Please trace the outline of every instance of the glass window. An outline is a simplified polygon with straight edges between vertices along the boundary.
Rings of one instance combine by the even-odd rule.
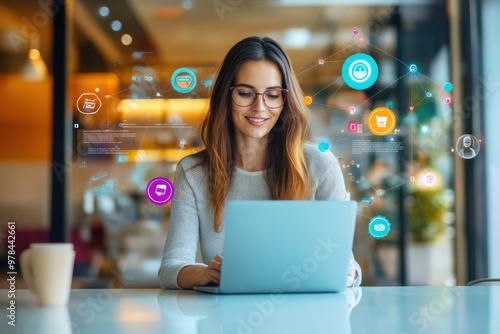
[[[173,178],[176,164],[182,157],[202,149],[199,136],[200,125],[207,110],[210,89],[217,69],[228,49],[239,40],[250,35],[266,35],[277,39],[287,50],[311,111],[308,139],[318,144],[318,150],[331,150],[339,160],[351,198],[359,204],[354,253],[363,269],[364,285],[433,284],[450,284],[454,282],[453,263],[453,171],[454,145],[451,141],[452,109],[447,19],[444,1],[413,1],[411,5],[375,2],[371,5],[329,4],[324,1],[184,1],[167,2],[117,1],[107,5],[93,1],[75,1],[74,37],[70,44],[74,148],[74,171],[71,175],[71,223],[88,255],[78,263],[79,274],[103,279],[119,276],[126,286],[157,286],[156,276],[168,227],[169,205],[154,205],[146,196],[147,184],[156,177]]]

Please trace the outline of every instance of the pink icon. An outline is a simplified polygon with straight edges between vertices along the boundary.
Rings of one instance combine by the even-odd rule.
[[[445,101],[446,104],[451,104],[451,98],[446,98]]]
[[[357,133],[358,131],[358,126],[359,124],[355,121],[349,121],[348,124],[348,132],[353,133]]]
[[[424,180],[425,185],[430,186],[434,185],[436,181],[435,175],[431,173],[427,174],[426,173]]]

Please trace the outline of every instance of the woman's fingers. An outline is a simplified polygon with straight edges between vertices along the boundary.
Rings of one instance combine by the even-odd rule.
[[[218,271],[220,271],[221,267],[222,257],[220,254],[218,254],[211,260],[208,266],[210,267],[208,268],[212,268]]]

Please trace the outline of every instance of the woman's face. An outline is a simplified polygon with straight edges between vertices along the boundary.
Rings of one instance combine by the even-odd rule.
[[[280,91],[275,88],[281,88],[282,79],[281,74],[277,65],[267,60],[257,61],[252,60],[242,64],[236,75],[234,85],[236,88],[231,91],[232,97],[231,117],[235,127],[237,141],[242,142],[252,139],[267,139],[269,133],[276,123],[282,111],[283,107],[275,108],[269,108],[264,102],[263,97],[269,106],[280,105],[283,98]],[[251,97],[253,94],[252,90],[258,94],[253,104]],[[246,104],[240,101],[249,101],[250,105],[241,107]],[[264,93],[265,91],[269,92],[264,96],[258,93]],[[235,100],[241,102],[236,105]]]

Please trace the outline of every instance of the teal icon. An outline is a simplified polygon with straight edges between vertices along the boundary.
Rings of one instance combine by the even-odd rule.
[[[382,238],[387,236],[390,230],[390,224],[388,220],[383,216],[378,215],[372,218],[369,223],[368,228],[369,233],[372,237],[377,239]]]
[[[409,67],[410,74],[411,73],[413,74],[417,73],[418,69],[417,65],[413,64],[412,63]]]
[[[197,83],[197,79],[194,71],[188,68],[180,68],[173,72],[171,79],[171,85],[177,92],[182,93],[188,93],[192,91],[196,87]]]
[[[328,151],[329,147],[329,143],[324,141],[318,144],[318,148],[321,152],[325,152]]]
[[[369,88],[377,81],[379,73],[378,66],[374,58],[367,54],[363,53],[357,53],[347,58],[342,67],[342,76],[346,84],[350,87],[357,90],[363,90]]]
[[[453,84],[449,82],[445,83],[443,87],[445,91],[450,92],[453,90]]]

